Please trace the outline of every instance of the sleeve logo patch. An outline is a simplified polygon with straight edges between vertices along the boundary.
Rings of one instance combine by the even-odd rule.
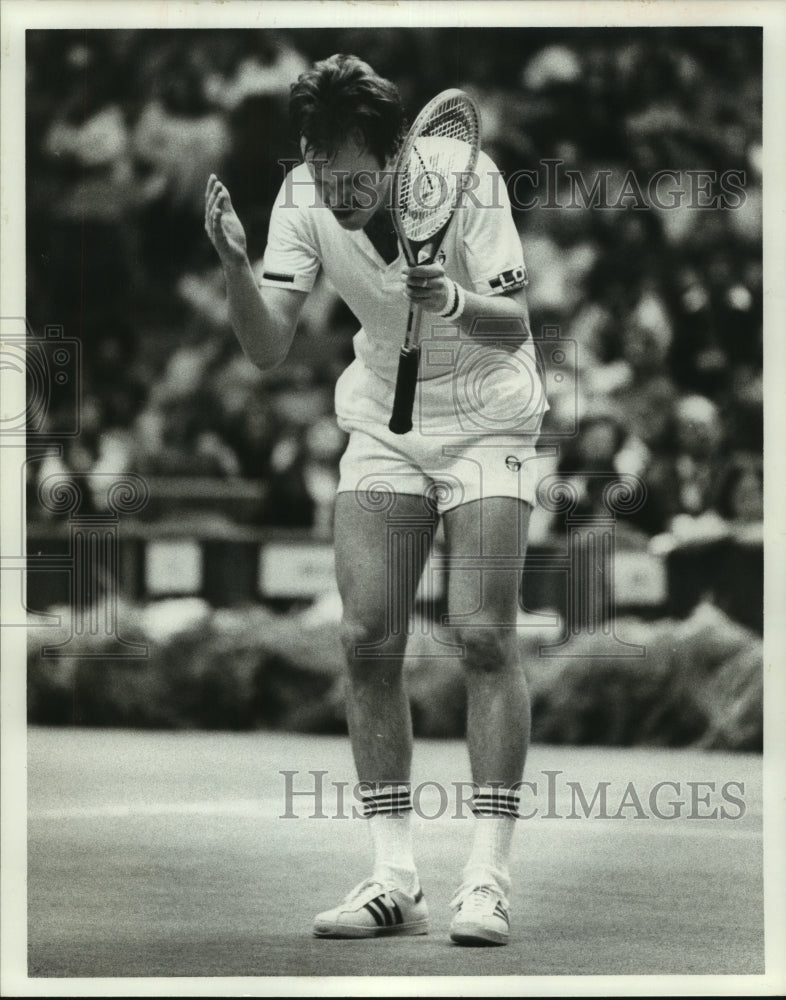
[[[491,289],[500,289],[507,291],[521,288],[528,284],[528,277],[525,265],[521,265],[503,272],[490,280],[489,283]]]

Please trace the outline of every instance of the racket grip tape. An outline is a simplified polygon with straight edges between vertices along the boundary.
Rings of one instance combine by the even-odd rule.
[[[391,432],[398,434],[404,434],[412,429],[412,418],[417,381],[420,355],[420,345],[402,347],[399,357],[399,362],[392,415],[388,425]]]

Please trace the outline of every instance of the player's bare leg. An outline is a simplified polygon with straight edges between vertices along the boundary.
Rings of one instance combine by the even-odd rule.
[[[371,879],[357,887],[338,908],[319,915],[314,926],[317,936],[368,937],[383,933],[426,933],[427,914],[412,853],[410,779],[412,748],[412,721],[403,675],[406,629],[391,629],[391,621],[401,621],[413,608],[393,608],[390,601],[413,596],[427,553],[419,552],[409,564],[396,569],[396,581],[391,580],[389,549],[389,510],[374,509],[374,501],[349,492],[337,495],[334,539],[338,585],[343,604],[342,636],[347,662],[347,719],[359,782],[369,785],[363,799],[374,846],[374,868]],[[423,498],[400,495],[395,500],[395,517],[423,517]],[[408,574],[408,581],[400,587],[403,573]]]
[[[499,783],[508,788],[521,780],[529,742],[530,714],[526,681],[520,661],[516,630],[519,592],[530,510],[529,505],[513,498],[500,497],[480,500],[455,508],[444,515],[446,552],[449,562],[448,611],[458,640],[465,648],[464,661],[468,694],[467,736],[473,781],[480,785]],[[449,564],[462,556],[502,557],[511,564],[505,568],[460,569]]]
[[[507,941],[507,896],[510,890],[508,859],[519,799],[514,787],[522,778],[530,735],[530,704],[516,639],[518,596],[525,551],[530,507],[517,499],[500,497],[481,500],[455,508],[443,515],[448,558],[464,556],[503,557],[503,565],[478,569],[449,568],[448,601],[452,624],[465,650],[464,661],[468,697],[467,736],[472,778],[480,790],[473,800],[473,843],[461,890],[454,901],[458,909],[452,930],[452,938],[462,944],[501,944]]]
[[[411,714],[403,680],[403,660],[406,642],[405,629],[391,629],[391,620],[403,613],[412,614],[413,607],[394,608],[391,602],[408,593],[413,597],[425,560],[425,552],[400,571],[410,574],[410,585],[391,589],[388,543],[390,510],[372,510],[373,501],[362,502],[356,494],[347,492],[337,495],[334,535],[337,579],[343,605],[342,636],[348,668],[347,712],[350,735],[359,781],[377,783],[409,781],[412,750]],[[395,518],[422,517],[424,507],[422,498],[400,495],[395,499]],[[375,646],[372,650],[363,651],[362,646]]]

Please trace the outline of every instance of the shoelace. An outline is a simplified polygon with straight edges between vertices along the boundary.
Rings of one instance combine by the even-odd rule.
[[[499,899],[503,906],[507,906],[507,901],[498,893],[493,890],[488,886],[484,885],[477,887],[468,887],[458,892],[450,905],[465,912],[475,910],[485,912],[494,907]]]
[[[372,879],[366,879],[357,886],[349,893],[345,899],[345,904],[358,903],[363,895],[367,895],[369,899],[373,898],[379,895],[388,895],[390,890],[381,883]]]

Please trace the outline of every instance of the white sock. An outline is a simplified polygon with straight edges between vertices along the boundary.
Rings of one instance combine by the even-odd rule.
[[[413,853],[411,820],[412,808],[409,786],[404,784],[377,786],[373,791],[364,791],[362,795],[365,816],[368,820],[374,849],[374,866],[372,878],[400,888],[411,895],[415,895],[420,887]]]
[[[509,858],[513,833],[518,815],[519,793],[509,789],[494,787],[481,787],[473,797],[472,806],[473,843],[471,853],[463,872],[464,884],[485,884],[496,885],[505,896],[509,896],[511,885],[509,870]]]

